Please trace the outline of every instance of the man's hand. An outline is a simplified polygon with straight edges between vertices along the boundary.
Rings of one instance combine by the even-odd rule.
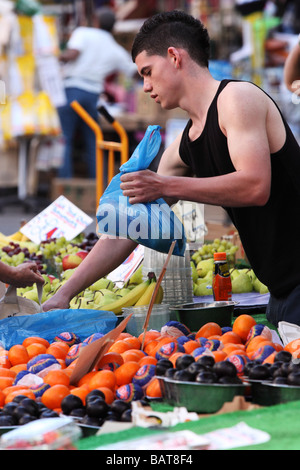
[[[143,170],[136,172],[130,172],[125,174],[121,176],[121,181],[120,188],[123,192],[123,195],[129,197],[129,201],[131,204],[140,203],[144,203],[153,201],[163,196],[162,189],[162,177],[156,173],[150,170]]]
[[[5,274],[2,278],[5,283],[12,285],[16,287],[25,287],[33,285],[35,283],[40,284],[44,284],[44,279],[38,270],[37,264],[33,262],[25,262],[17,266],[9,266],[5,273]]]

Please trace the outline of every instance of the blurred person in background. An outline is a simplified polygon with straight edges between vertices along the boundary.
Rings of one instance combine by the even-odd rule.
[[[116,18],[113,10],[107,7],[102,7],[95,12],[95,27],[81,26],[75,29],[70,38],[65,49],[60,56],[60,60],[63,64],[64,83],[67,100],[67,105],[57,108],[65,141],[65,150],[63,164],[59,170],[58,177],[69,178],[73,177],[73,147],[75,134],[80,128],[85,146],[85,160],[89,178],[95,178],[96,168],[95,156],[96,152],[95,134],[76,112],[70,107],[70,103],[75,100],[81,105],[94,120],[98,121],[97,105],[100,94],[104,91],[106,78],[116,72],[132,77],[136,74],[136,66],[133,64],[129,53],[115,41],[112,33]]]

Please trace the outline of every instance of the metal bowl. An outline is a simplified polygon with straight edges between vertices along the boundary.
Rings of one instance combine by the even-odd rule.
[[[222,327],[227,326],[231,326],[235,302],[231,301],[218,301],[212,302],[187,303],[175,306],[171,306],[169,308],[175,312],[177,320],[187,326],[192,331],[197,331],[205,324],[209,322],[214,322],[218,324]]]
[[[178,381],[164,377],[158,377],[163,397],[167,403],[173,406],[185,407],[189,411],[193,411],[197,413],[214,413],[220,410],[225,402],[231,402],[236,395],[244,395],[245,384],[202,384],[194,382],[190,382]]]
[[[300,386],[296,386],[281,384],[277,384],[267,381],[261,381],[263,382],[253,384],[251,383],[252,402],[261,406],[271,406],[283,403],[287,403],[293,401],[300,401]]]

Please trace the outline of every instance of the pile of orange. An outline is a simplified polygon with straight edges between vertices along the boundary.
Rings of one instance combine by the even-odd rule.
[[[14,345],[8,350],[0,347],[0,407],[9,402],[17,395],[21,394],[35,399],[34,391],[28,386],[13,384],[18,372],[28,369],[27,364],[31,359],[40,354],[52,354],[60,364],[60,369],[49,371],[42,381],[50,386],[42,396],[41,400],[48,408],[59,411],[62,399],[67,395],[72,394],[80,397],[84,404],[86,395],[92,390],[97,389],[102,390],[108,403],[112,403],[116,395],[116,390],[124,385],[131,383],[139,368],[145,365],[156,365],[158,361],[156,354],[162,346],[170,343],[179,344],[179,338],[155,330],[151,330],[136,337],[123,331],[97,363],[93,370],[85,374],[75,385],[70,383],[70,378],[78,359],[76,359],[68,366],[65,360],[70,347],[66,342],[54,341],[50,343],[41,337],[29,337],[20,344]],[[264,336],[259,335],[247,341],[251,329],[256,323],[252,316],[244,314],[237,317],[233,323],[232,330],[224,333],[218,324],[211,322],[207,323],[196,332],[194,339],[190,339],[183,344],[183,352],[174,352],[169,358],[174,366],[178,357],[184,354],[192,354],[194,350],[200,346],[200,338],[217,339],[221,342],[218,349],[212,353],[216,362],[225,360],[233,355],[239,355],[251,360],[260,348],[266,345],[273,346],[274,353],[269,355],[264,361],[271,363],[277,351],[283,349],[281,345],[274,343]],[[161,392],[158,381],[155,377],[146,386],[145,395],[151,397],[161,397]],[[296,340],[288,344],[284,349],[291,352],[294,357],[300,357],[300,340]]]

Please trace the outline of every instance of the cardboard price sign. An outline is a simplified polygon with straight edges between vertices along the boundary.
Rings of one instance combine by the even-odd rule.
[[[45,209],[32,219],[19,230],[36,244],[51,238],[58,238],[64,236],[67,240],[71,240],[84,230],[89,225],[93,222],[93,219],[86,214],[66,198],[64,196],[60,196]]]
[[[116,339],[125,328],[132,315],[132,314],[126,318],[114,329],[105,335],[101,338],[93,342],[81,349],[76,365],[71,375],[70,380],[70,385],[76,385],[78,382],[84,375],[93,370],[93,369],[110,347],[114,343]]]

